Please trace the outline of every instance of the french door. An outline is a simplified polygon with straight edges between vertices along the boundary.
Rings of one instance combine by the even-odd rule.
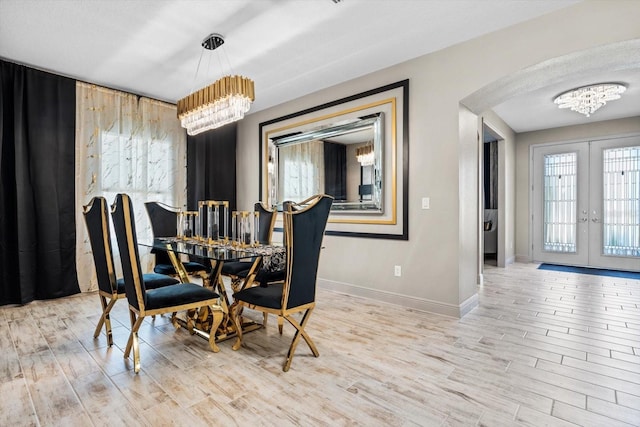
[[[633,137],[533,147],[533,213],[533,257],[535,261],[603,268],[640,271],[640,136]]]

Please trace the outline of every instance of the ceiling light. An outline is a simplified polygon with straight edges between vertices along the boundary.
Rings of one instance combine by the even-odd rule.
[[[208,130],[217,128],[229,123],[242,119],[254,100],[254,82],[249,78],[238,75],[227,75],[207,86],[190,94],[178,101],[177,108],[182,127],[186,128],[189,135],[195,135]],[[203,49],[214,50],[224,43],[223,37],[218,34],[211,34],[201,42]],[[194,79],[197,76],[202,58],[202,53]]]
[[[561,108],[569,108],[574,111],[581,113],[588,117],[608,102],[614,100],[619,99],[621,95],[626,89],[625,85],[614,83],[602,83],[599,84],[581,87],[565,92],[557,96],[553,101]]]

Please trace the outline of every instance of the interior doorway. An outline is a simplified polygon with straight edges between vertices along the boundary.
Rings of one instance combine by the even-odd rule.
[[[490,126],[483,122],[482,129],[482,157],[483,161],[482,166],[482,192],[481,196],[482,226],[482,249],[484,264],[504,267],[504,249],[500,243],[503,235],[504,190],[504,184],[501,179],[504,157],[504,139],[494,130]]]

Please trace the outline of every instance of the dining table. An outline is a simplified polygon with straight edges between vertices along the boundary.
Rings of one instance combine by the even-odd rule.
[[[286,260],[285,248],[281,245],[241,245],[226,240],[211,242],[192,238],[188,239],[175,237],[159,237],[154,239],[152,243],[141,243],[141,245],[150,248],[155,251],[167,251],[172,263],[181,282],[185,283],[192,282],[183,264],[184,260],[195,260],[201,262],[208,262],[211,266],[209,273],[202,279],[202,285],[211,289],[220,295],[220,305],[225,315],[220,325],[215,332],[217,341],[222,341],[235,337],[237,333],[237,327],[241,327],[243,333],[260,329],[263,325],[243,317],[241,325],[236,326],[232,318],[233,302],[233,293],[252,285],[258,270],[274,271],[285,268]],[[191,333],[196,334],[209,340],[209,332],[211,328],[212,316],[208,307],[204,307],[198,310],[194,310],[175,316],[173,320],[178,324],[187,327]],[[223,265],[227,262],[242,261],[248,260],[252,261],[248,272],[244,280],[239,282],[228,290],[221,274]]]

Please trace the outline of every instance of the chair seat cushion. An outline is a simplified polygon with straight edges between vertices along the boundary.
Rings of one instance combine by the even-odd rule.
[[[218,294],[211,290],[194,283],[180,283],[170,286],[162,287],[146,293],[146,302],[145,306],[147,310],[152,310],[192,303],[205,300],[219,298]]]
[[[235,262],[228,262],[222,265],[222,274],[229,275],[237,275],[242,272],[248,272],[252,265],[254,261],[239,261]]]
[[[234,300],[243,301],[249,304],[264,307],[275,309],[280,309],[282,300],[283,286],[282,282],[264,287],[259,286],[246,288],[234,294]]]
[[[157,273],[167,275],[175,275],[176,273],[175,268],[170,264],[156,264],[154,268],[154,272]],[[207,271],[207,268],[202,264],[194,262],[185,262],[183,264],[187,273],[192,273],[200,271]]]
[[[178,283],[180,282],[177,279],[163,274],[151,273],[144,273],[143,278],[146,289],[154,289]],[[119,294],[125,294],[125,287],[124,278],[117,279],[117,288]]]

